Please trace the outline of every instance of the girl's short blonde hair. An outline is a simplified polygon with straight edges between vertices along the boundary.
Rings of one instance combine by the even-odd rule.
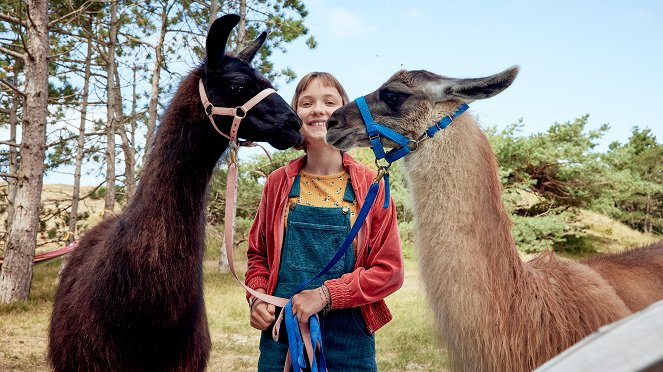
[[[291,107],[295,110],[297,109],[297,105],[298,99],[301,95],[301,94],[314,79],[319,79],[322,85],[335,88],[339,93],[342,98],[342,104],[344,105],[348,103],[349,99],[347,94],[345,90],[338,80],[331,74],[326,72],[311,72],[302,77],[296,87],[291,103]]]

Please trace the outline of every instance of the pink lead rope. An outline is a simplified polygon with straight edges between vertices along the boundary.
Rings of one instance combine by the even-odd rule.
[[[273,296],[258,292],[244,284],[238,277],[235,272],[232,248],[236,209],[238,177],[237,162],[237,156],[239,143],[237,136],[239,126],[249,110],[269,95],[277,92],[270,88],[264,89],[243,105],[234,108],[220,107],[215,107],[208,99],[202,79],[199,79],[199,93],[206,114],[215,130],[224,137],[230,140],[229,144],[230,150],[229,154],[230,160],[228,168],[226,188],[226,201],[224,221],[224,237],[229,268],[236,281],[249,293],[256,298],[279,307],[284,308],[289,299]],[[217,126],[212,115],[234,116],[229,135],[222,132]],[[299,325],[309,358],[310,363],[313,359],[313,347],[310,340],[310,330],[307,322]],[[273,328],[272,338],[278,341],[278,332],[283,314],[283,310]],[[288,371],[291,365],[289,355],[287,355],[284,371]]]

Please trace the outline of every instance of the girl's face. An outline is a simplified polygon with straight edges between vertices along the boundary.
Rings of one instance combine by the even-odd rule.
[[[309,144],[320,141],[326,143],[326,121],[336,109],[342,106],[342,98],[336,88],[322,85],[319,79],[313,79],[301,93],[297,101],[296,113],[302,121],[302,127],[300,131],[304,138],[304,144]]]

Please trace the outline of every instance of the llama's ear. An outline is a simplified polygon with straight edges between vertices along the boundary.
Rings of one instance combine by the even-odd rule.
[[[266,39],[267,34],[266,32],[262,32],[259,37],[255,40],[248,46],[238,54],[238,58],[246,63],[250,63],[255,56],[257,52],[263,44]]]
[[[492,97],[500,93],[511,85],[515,79],[519,71],[519,66],[513,66],[501,72],[490,76],[481,78],[444,80],[437,87],[436,92],[437,100],[442,101],[457,98],[467,101],[471,101],[488,98]]]
[[[240,17],[234,14],[229,14],[221,17],[214,21],[209,30],[206,43],[207,62],[209,66],[214,67],[216,63],[220,62],[225,55],[226,45],[233,28],[239,23]]]

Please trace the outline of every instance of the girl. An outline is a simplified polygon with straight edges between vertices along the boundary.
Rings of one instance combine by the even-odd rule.
[[[375,176],[374,171],[326,143],[326,121],[336,109],[348,102],[346,91],[330,73],[312,72],[303,77],[296,87],[292,105],[303,123],[302,127],[304,156],[273,172],[266,181],[260,205],[249,235],[248,261],[246,284],[257,291],[287,298],[292,297],[298,285],[314,276],[327,264],[347,235]],[[347,371],[356,370],[376,371],[374,332],[393,318],[383,299],[401,287],[404,277],[401,244],[398,232],[394,202],[390,200],[389,208],[384,209],[381,202],[375,202],[353,245],[326,275],[310,284],[293,298],[292,307],[300,322],[307,322],[310,316],[319,313],[325,357],[329,370]],[[271,328],[281,309],[250,296],[251,325],[262,331],[258,371],[282,371],[288,347],[284,329],[278,342],[271,339]],[[382,186],[376,200],[383,200],[384,190]]]

